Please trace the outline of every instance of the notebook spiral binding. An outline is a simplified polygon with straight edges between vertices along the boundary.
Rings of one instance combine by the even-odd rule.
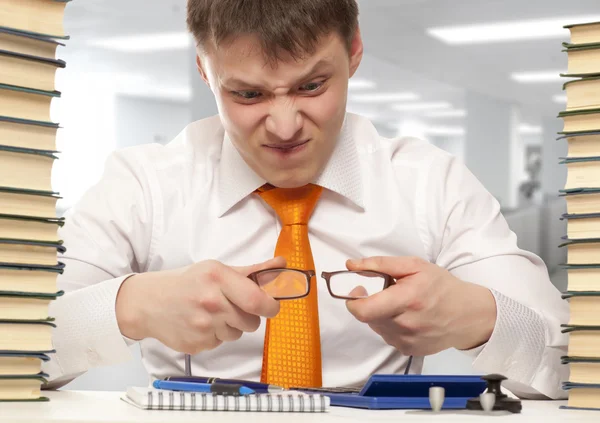
[[[187,410],[186,398],[189,398],[191,402],[190,406],[192,410],[206,411],[252,411],[255,405],[258,410],[262,410],[270,412],[283,412],[298,409],[299,412],[323,412],[327,409],[326,397],[322,395],[297,396],[290,394],[283,393],[254,395],[224,395],[192,392],[188,393],[169,391],[158,391],[153,393],[158,397],[157,409],[162,409],[175,410],[175,395],[179,396],[178,406],[177,410]],[[150,390],[147,394],[148,409],[154,409],[154,395]],[[213,397],[211,403],[213,407],[209,407],[207,397]],[[217,401],[217,397],[222,398],[223,402],[221,407],[219,401]]]

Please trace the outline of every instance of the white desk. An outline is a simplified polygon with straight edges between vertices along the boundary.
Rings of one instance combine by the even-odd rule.
[[[558,407],[565,402],[547,401],[523,401],[523,411],[519,414],[494,413],[490,415],[464,410],[449,410],[438,413],[422,410],[361,410],[348,408],[334,407],[328,413],[284,413],[175,411],[141,410],[120,400],[121,392],[64,391],[44,392],[52,401],[44,403],[0,403],[0,423],[80,423],[146,423],[163,422],[176,423],[195,422],[210,423],[214,422],[227,423],[280,423],[312,422],[317,423],[351,423],[380,421],[385,422],[474,422],[485,421],[499,423],[544,421],[544,423],[575,421],[580,423],[600,421],[600,412],[561,410]]]

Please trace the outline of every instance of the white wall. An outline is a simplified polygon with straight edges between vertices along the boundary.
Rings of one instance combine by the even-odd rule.
[[[148,98],[118,95],[116,99],[115,106],[116,143],[118,148],[150,143],[158,143],[165,144],[171,141],[191,120],[191,114],[187,103]]]

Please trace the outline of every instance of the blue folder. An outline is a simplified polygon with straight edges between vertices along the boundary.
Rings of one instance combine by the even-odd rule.
[[[362,388],[354,392],[350,389],[344,388],[295,388],[298,390],[310,392],[319,392],[329,397],[331,406],[339,406],[370,409],[430,409],[429,396],[429,388],[435,386],[445,388],[445,399],[442,409],[466,409],[467,400],[478,396],[486,390],[487,384],[480,376],[460,375],[410,375],[376,374],[371,376]]]

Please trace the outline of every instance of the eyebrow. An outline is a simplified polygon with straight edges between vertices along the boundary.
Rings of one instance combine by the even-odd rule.
[[[298,81],[302,81],[307,79],[317,73],[327,70],[332,66],[332,62],[327,59],[321,59],[308,71],[302,75],[298,79]],[[223,81],[223,85],[230,86],[235,85],[240,86],[256,88],[264,88],[260,84],[256,84],[234,77],[228,78]]]

